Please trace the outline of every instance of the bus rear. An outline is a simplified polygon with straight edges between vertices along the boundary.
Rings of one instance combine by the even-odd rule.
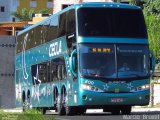
[[[142,11],[139,7],[121,4],[105,4],[83,4],[77,8],[77,50],[72,53],[71,57],[71,61],[76,64],[75,56],[77,55],[78,71],[74,70],[74,66],[72,66],[72,72],[78,79],[79,90],[74,96],[74,102],[78,102],[79,106],[84,109],[93,108],[102,108],[104,112],[109,111],[113,114],[119,114],[120,112],[123,114],[130,114],[132,106],[139,105],[148,105],[150,96],[150,80],[149,57],[149,49],[146,28],[144,19]]]

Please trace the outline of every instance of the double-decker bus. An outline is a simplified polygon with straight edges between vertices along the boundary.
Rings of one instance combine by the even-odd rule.
[[[104,112],[110,112],[113,114],[131,114],[131,106],[139,105],[141,106],[149,104],[150,96],[150,71],[154,66],[150,60],[151,56],[150,55],[146,28],[143,13],[140,7],[125,4],[115,3],[83,3],[79,4],[76,4],[65,9],[30,27],[18,33],[17,38],[16,63],[15,71],[16,75],[15,79],[16,83],[16,106],[23,106],[23,109],[30,108],[42,108],[44,112],[48,109],[53,109],[58,112],[59,115],[85,114],[86,109],[94,108],[103,109]]]

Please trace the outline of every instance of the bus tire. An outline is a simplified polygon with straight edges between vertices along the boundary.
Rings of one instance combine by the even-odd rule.
[[[66,91],[67,90],[63,89],[63,95],[62,93],[63,99],[63,106],[65,109],[66,116],[67,115],[74,115],[75,113],[75,109],[73,108],[76,108],[72,106],[68,106],[68,101]]]
[[[31,108],[31,97],[29,93],[27,96],[27,101],[26,106],[29,111]]]
[[[120,109],[116,109],[111,111],[112,115],[119,115],[120,113]]]
[[[74,112],[74,107],[72,106],[68,106],[67,104],[65,108],[66,114],[67,115],[74,115],[73,110]]]
[[[45,115],[47,110],[45,107],[41,109],[43,110],[42,111],[43,115]]]
[[[77,110],[77,114],[80,115],[85,115],[86,111],[86,108],[82,107],[78,107]]]
[[[26,106],[27,100],[26,99],[25,92],[23,90],[22,97],[22,111],[25,112],[26,112]]]
[[[131,108],[133,107],[129,106],[123,106],[121,109],[121,113],[124,115],[129,115],[131,112]]]
[[[58,100],[58,90],[56,88],[54,91],[54,106],[55,112],[58,112],[58,106],[57,108]]]
[[[65,111],[62,103],[62,96],[60,95],[58,95],[57,106],[57,111],[59,115],[65,115]]]

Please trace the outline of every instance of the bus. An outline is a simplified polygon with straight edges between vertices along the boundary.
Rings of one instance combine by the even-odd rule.
[[[23,107],[23,110],[33,108],[42,109],[44,113],[48,109],[53,109],[60,115],[66,115],[85,114],[87,109],[103,109],[104,112],[110,112],[113,114],[130,114],[132,106],[141,106],[148,105],[150,100],[150,77],[154,68],[153,55],[150,53],[147,34],[143,13],[140,7],[126,4],[105,2],[100,3],[83,3],[72,5],[26,29],[18,33],[17,38],[16,61],[15,65],[16,105]]]

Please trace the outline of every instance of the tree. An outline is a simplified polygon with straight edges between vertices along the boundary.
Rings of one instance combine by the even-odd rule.
[[[144,14],[147,27],[148,33],[149,42],[150,48],[154,53],[156,57],[157,62],[160,62],[160,0],[154,0],[156,1],[149,0],[145,5],[144,10]]]
[[[39,13],[44,14],[49,14],[49,13],[47,9],[43,9],[39,11]]]
[[[20,21],[31,21],[34,14],[36,13],[34,9],[29,9],[29,10],[25,8],[23,8],[21,12],[19,12],[17,11],[12,13],[11,15],[18,19]],[[48,15],[48,10],[47,9],[43,9],[41,10],[37,13],[42,13],[43,14],[47,13]]]
[[[35,10],[33,9],[27,10],[29,9],[23,8],[21,12],[19,12],[17,11],[12,13],[12,17],[13,16],[19,20],[20,21],[30,21],[32,19],[32,15],[35,14]]]
[[[145,11],[147,15],[154,15],[152,14],[160,15],[160,0],[148,0],[148,1],[145,5]]]

